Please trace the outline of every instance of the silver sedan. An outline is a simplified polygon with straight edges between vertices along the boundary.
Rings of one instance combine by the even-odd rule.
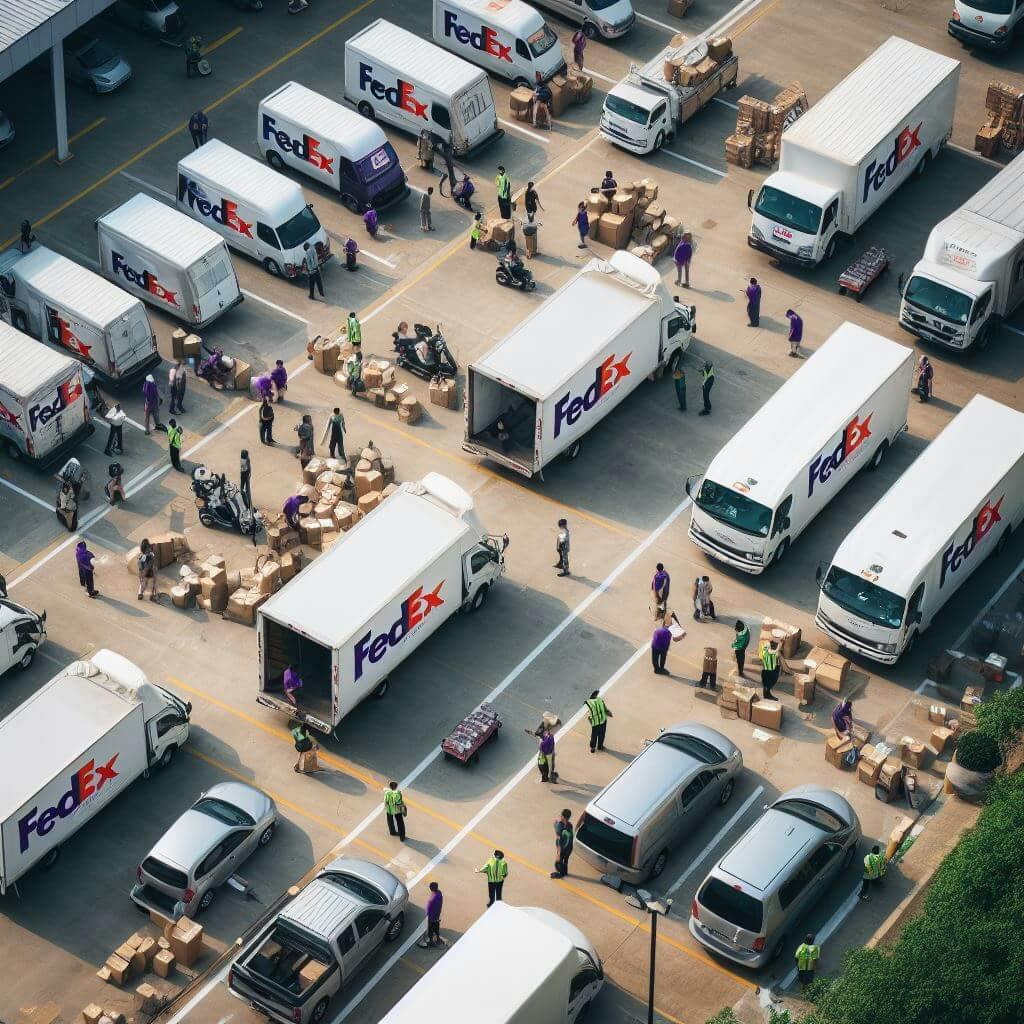
[[[101,41],[90,37],[71,37],[64,44],[65,75],[68,79],[81,85],[93,93],[107,93],[119,88],[132,77],[132,68],[126,60]]]

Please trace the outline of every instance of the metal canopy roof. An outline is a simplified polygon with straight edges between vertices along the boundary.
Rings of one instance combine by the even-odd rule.
[[[9,76],[64,39],[78,28],[111,6],[114,0],[0,0],[0,81]]]

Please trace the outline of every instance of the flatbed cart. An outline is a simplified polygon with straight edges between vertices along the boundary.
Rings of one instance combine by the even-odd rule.
[[[865,292],[870,286],[889,266],[890,256],[884,248],[872,247],[862,254],[838,276],[838,290],[841,295],[850,293],[855,295],[857,303],[861,301]]]
[[[496,709],[488,703],[483,703],[464,718],[440,744],[446,760],[456,759],[463,764],[476,763],[479,759],[479,750],[489,741],[496,738],[502,725]]]

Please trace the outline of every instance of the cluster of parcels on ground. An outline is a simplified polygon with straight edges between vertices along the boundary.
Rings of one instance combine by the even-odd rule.
[[[589,236],[614,249],[625,249],[631,246],[631,252],[651,264],[661,255],[672,253],[676,243],[683,234],[682,224],[678,218],[669,215],[659,200],[659,185],[651,177],[631,183],[620,184],[615,194],[610,197],[602,193],[594,193],[586,200],[590,227]]]
[[[976,134],[974,149],[987,157],[993,157],[1002,149],[1012,154],[1019,153],[1024,146],[1024,89],[994,80],[988,87],[986,97],[986,121]]]
[[[552,97],[550,111],[553,118],[561,116],[570,106],[588,102],[592,92],[593,78],[571,63],[565,75],[559,74],[552,77],[547,83],[551,91]],[[523,85],[515,88],[510,95],[510,114],[516,120],[523,122],[533,122],[534,90],[530,85]]]
[[[202,358],[202,342],[200,336],[189,332],[181,328],[177,328],[171,334],[173,358],[187,364],[191,362],[196,370]],[[231,375],[223,384],[217,383],[211,384],[218,390],[231,387],[236,390],[249,391],[253,374],[251,364],[232,357]]]
[[[800,83],[793,81],[770,102],[746,95],[739,99],[736,129],[725,141],[726,159],[728,163],[748,168],[756,163],[771,166],[779,159],[783,131],[810,108],[806,93]]]

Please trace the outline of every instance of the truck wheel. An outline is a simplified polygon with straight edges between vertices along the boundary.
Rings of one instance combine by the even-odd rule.
[[[654,144],[654,150],[660,150],[665,142],[665,135],[664,131],[659,131],[656,137]]]
[[[778,941],[772,949],[770,957],[770,961],[775,961],[780,957],[788,942],[787,936],[783,935]]]
[[[574,461],[579,456],[581,449],[582,443],[579,439],[570,444],[565,453],[565,457],[567,461]]]
[[[984,324],[975,341],[973,347],[976,351],[984,351],[987,347],[991,338],[991,321]]]
[[[14,310],[12,313],[12,323],[15,328],[23,333],[28,333],[28,327],[26,315],[21,311]]]
[[[329,1003],[329,997],[324,997],[316,1004],[309,1019],[316,1024],[322,1020],[326,1014]]]
[[[363,101],[358,104],[357,109],[362,116],[370,120],[374,120],[375,116],[373,107],[367,101]]]
[[[824,260],[831,260],[835,254],[837,244],[835,235],[833,235],[828,244],[824,256]]]
[[[598,38],[599,34],[597,27],[594,23],[585,20],[583,27],[584,36],[591,40]]]
[[[382,699],[387,693],[390,686],[390,682],[388,678],[384,678],[373,691],[373,697],[376,699]]]
[[[30,647],[26,652],[18,664],[19,668],[23,670],[28,669],[33,662],[36,650],[36,647]]]
[[[176,746],[170,745],[165,749],[158,762],[160,768],[165,769],[170,766],[174,759],[176,751]]]
[[[280,266],[276,261],[268,257],[268,258],[263,261],[263,267],[272,277],[282,277],[282,272]]]
[[[663,871],[667,863],[668,855],[668,849],[661,851],[657,856],[655,861],[652,866],[649,875],[650,879],[658,878]]]
[[[14,441],[8,440],[5,446],[8,454],[12,461],[20,461],[22,458],[22,451]]]
[[[918,636],[918,631],[916,630],[909,635],[908,640],[900,657],[905,658],[911,654],[916,644]]]
[[[487,594],[489,588],[487,584],[483,584],[474,595],[470,605],[470,610],[474,612],[479,610],[484,604],[486,600]]]
[[[869,468],[873,471],[879,468],[884,460],[888,450],[889,445],[886,439],[877,449],[869,464]]]
[[[667,365],[668,371],[673,374],[677,371],[682,359],[682,350],[678,348],[672,353]]]
[[[931,155],[930,151],[926,151],[926,152],[921,159],[914,172],[916,177],[920,178],[926,172],[931,160]]]
[[[1008,545],[1013,528],[1008,526],[1001,535],[994,549],[994,554],[998,556],[1002,555]],[[23,662],[21,667],[26,667]]]
[[[392,921],[387,930],[385,937],[385,942],[395,942],[400,935],[404,927],[404,912],[400,912],[396,918]]]
[[[772,559],[772,564],[777,565],[785,559],[790,544],[790,540],[787,536],[780,544],[776,550]]]
[[[53,868],[59,859],[60,853],[60,846],[55,846],[46,853],[39,863],[42,870],[47,871]]]
[[[350,211],[354,213],[360,213],[360,203],[355,197],[349,194],[341,194],[340,199],[343,206]]]
[[[266,160],[269,165],[276,170],[280,171],[283,170],[284,165],[281,156],[276,152],[271,150],[266,153]]]

